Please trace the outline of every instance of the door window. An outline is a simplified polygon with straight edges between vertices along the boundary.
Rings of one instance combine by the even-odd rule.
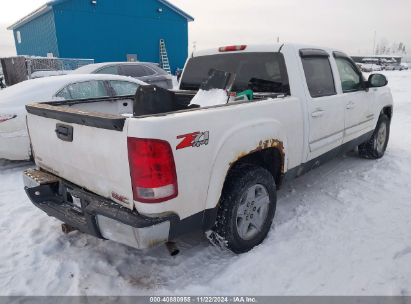
[[[362,77],[358,71],[358,70],[354,68],[350,61],[344,58],[336,58],[336,61],[341,81],[342,89],[344,93],[346,93],[361,90],[362,88]]]
[[[302,61],[308,87],[311,97],[315,98],[319,97],[335,95],[336,93],[335,85],[331,67],[328,57],[323,56],[321,57],[306,57],[302,58]]]
[[[116,97],[117,96],[125,96],[134,95],[136,92],[139,85],[135,83],[124,81],[110,81],[110,84],[114,91]]]
[[[86,81],[88,82],[75,83],[69,85],[57,94],[58,97],[62,97],[66,99],[74,99],[72,100],[81,99],[88,99],[93,98],[108,97],[109,95],[107,91],[103,81]]]
[[[105,67],[97,71],[96,74],[105,74],[116,75],[120,74],[118,72],[118,67],[116,66],[108,66],[110,67]]]
[[[143,66],[143,67],[145,70],[145,76],[149,76],[157,74],[156,73],[154,70],[147,66]]]
[[[140,65],[124,65],[120,66],[120,74],[126,76],[138,78],[136,77],[142,77],[147,76],[147,72],[144,66]]]
[[[57,95],[56,93],[56,97],[63,98],[61,99],[67,100],[71,100],[72,98],[70,94],[70,92],[69,92],[67,87],[65,87],[65,88],[61,90]]]

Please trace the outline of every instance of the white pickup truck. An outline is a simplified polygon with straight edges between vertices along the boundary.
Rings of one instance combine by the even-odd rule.
[[[103,239],[108,239],[141,249],[172,241],[184,233],[199,230],[205,231],[211,240],[223,244],[236,253],[246,252],[263,241],[270,229],[276,207],[276,192],[284,180],[299,176],[338,154],[358,148],[360,157],[375,159],[383,156],[387,146],[393,110],[393,100],[384,75],[374,73],[366,81],[353,61],[344,53],[331,49],[291,44],[263,46],[230,46],[212,50],[195,52],[187,62],[180,81],[180,90],[173,92],[151,86],[141,86],[135,96],[27,105],[29,130],[37,169],[28,170],[24,175],[26,191],[32,202],[39,208],[73,228]],[[231,77],[224,78],[228,102],[216,106],[200,107],[189,105],[197,91],[213,82],[210,71],[224,72]],[[242,91],[248,92],[247,98],[240,101],[230,98]]]

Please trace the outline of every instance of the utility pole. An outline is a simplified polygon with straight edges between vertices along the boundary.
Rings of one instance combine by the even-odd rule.
[[[376,36],[377,34],[375,30],[374,32],[374,36],[373,51],[373,55],[376,55]]]

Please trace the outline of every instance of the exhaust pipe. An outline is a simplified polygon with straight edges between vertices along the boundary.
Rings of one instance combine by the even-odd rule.
[[[171,256],[175,256],[179,254],[180,250],[177,247],[175,242],[167,242],[165,245]]]
[[[62,231],[65,234],[69,234],[69,233],[77,230],[77,229],[69,225],[64,223],[64,224],[61,225]]]

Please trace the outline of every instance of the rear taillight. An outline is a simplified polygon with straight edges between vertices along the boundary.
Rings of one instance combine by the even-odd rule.
[[[14,115],[4,114],[0,114],[0,123],[16,118],[18,116]]]
[[[221,47],[219,48],[219,52],[228,52],[237,51],[241,51],[246,49],[247,45],[232,45],[234,46],[229,46]]]
[[[145,203],[160,203],[171,199],[177,197],[178,193],[177,177],[173,154],[170,144],[165,141],[153,139],[128,138],[128,147],[129,161],[134,200]]]

